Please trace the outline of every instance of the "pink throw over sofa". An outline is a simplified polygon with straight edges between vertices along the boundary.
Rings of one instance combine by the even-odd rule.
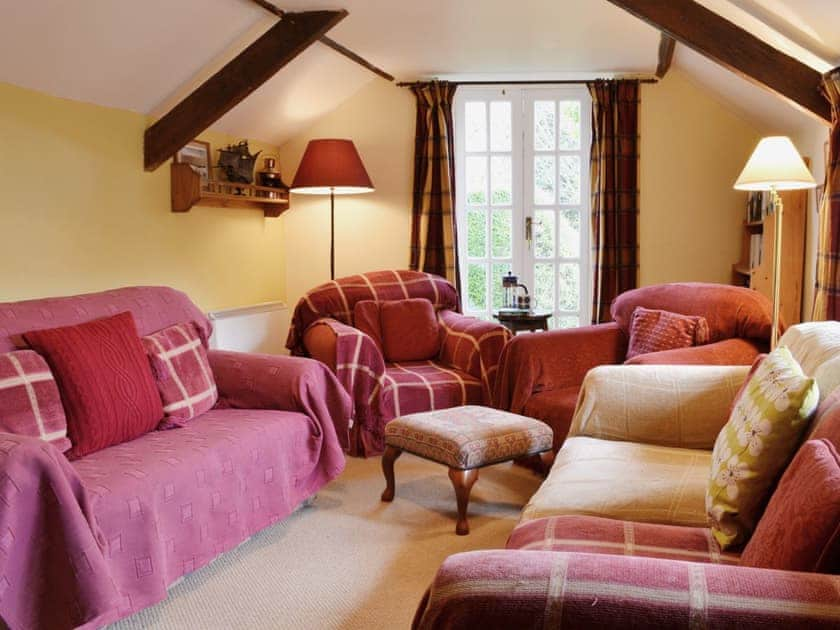
[[[554,449],[558,450],[566,437],[584,377],[591,368],[601,365],[622,364],[672,364],[747,365],[768,348],[772,321],[771,303],[764,295],[746,288],[710,283],[673,283],[645,287],[625,292],[616,298],[610,308],[614,322],[515,337],[505,348],[500,359],[496,383],[496,407],[542,420],[553,428],[555,436]],[[700,346],[642,354],[626,361],[632,312],[638,306],[706,318],[711,342]]]
[[[51,444],[32,438],[0,433],[0,616],[12,628],[95,628],[123,617],[166,598],[168,587],[177,579],[205,565],[255,533],[285,517],[343,470],[352,401],[330,371],[314,360],[210,350],[209,358],[220,396],[219,405],[181,428],[151,433],[71,462]],[[31,330],[76,324],[126,311],[132,313],[140,335],[147,335],[171,325],[194,320],[208,337],[212,327],[203,313],[182,293],[166,287],[135,287],[77,296],[0,304],[0,353],[15,350],[14,337]]]

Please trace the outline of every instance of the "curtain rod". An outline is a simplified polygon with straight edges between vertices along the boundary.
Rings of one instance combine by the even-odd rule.
[[[603,79],[595,79],[586,80],[536,80],[492,81],[450,81],[458,86],[467,85],[547,85],[570,84],[585,84]],[[660,81],[655,78],[629,78],[623,79],[619,78],[614,80],[636,80],[640,83],[645,84],[655,84]],[[411,82],[398,82],[396,85],[400,87],[413,87],[419,85],[423,85],[428,82],[415,81]]]

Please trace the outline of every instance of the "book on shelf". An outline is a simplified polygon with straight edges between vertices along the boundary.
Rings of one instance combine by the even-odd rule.
[[[761,234],[753,234],[750,236],[749,265],[750,269],[754,269],[760,266],[762,259],[763,239]]]
[[[746,223],[754,223],[762,221],[771,213],[773,204],[771,195],[769,191],[756,191],[750,193],[748,197],[746,219]]]

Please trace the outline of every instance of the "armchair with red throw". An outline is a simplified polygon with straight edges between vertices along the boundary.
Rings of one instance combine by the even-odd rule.
[[[590,369],[599,365],[628,363],[671,364],[751,365],[756,355],[768,349],[772,319],[771,303],[764,295],[752,290],[734,286],[705,283],[671,283],[634,289],[617,297],[610,308],[614,322],[577,328],[517,336],[506,346],[499,363],[495,403],[497,407],[543,420],[554,429],[556,451],[562,444],[569,428],[583,378]],[[638,306],[705,318],[709,329],[708,343],[692,347],[640,354],[626,361],[632,315]]]
[[[367,456],[381,453],[384,448],[384,427],[387,422],[400,415],[467,404],[491,404],[499,357],[511,334],[504,326],[461,315],[457,293],[453,285],[441,277],[426,273],[404,270],[391,270],[366,273],[337,279],[313,288],[300,299],[295,309],[286,346],[295,354],[318,359],[330,368],[353,399],[354,408],[349,451],[351,455]]]

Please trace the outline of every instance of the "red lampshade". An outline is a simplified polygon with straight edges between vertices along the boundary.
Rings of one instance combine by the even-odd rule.
[[[352,141],[343,139],[318,139],[309,141],[291,187],[291,192],[307,194],[353,194],[371,192],[374,188],[357,151]]]

